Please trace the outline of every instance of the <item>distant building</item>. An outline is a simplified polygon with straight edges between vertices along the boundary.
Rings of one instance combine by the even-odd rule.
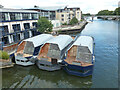
[[[79,7],[71,8],[67,8],[67,6],[63,9],[58,9],[56,12],[56,18],[58,21],[59,19],[61,23],[69,23],[72,18],[75,17],[80,21],[81,19],[81,11]]]
[[[70,20],[74,17],[76,17],[80,22],[81,18],[81,13],[82,13],[79,7],[71,8],[66,7],[68,6],[60,6],[48,7],[44,7],[34,6],[34,8],[27,9],[30,10],[34,10],[39,12],[41,14],[39,15],[47,18],[50,20],[58,20],[62,23],[69,23]]]

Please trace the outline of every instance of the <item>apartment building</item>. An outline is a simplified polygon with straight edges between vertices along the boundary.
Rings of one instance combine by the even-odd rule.
[[[4,45],[13,43],[18,42],[21,40],[31,37],[36,35],[37,19],[38,20],[39,13],[37,11],[33,11],[20,9],[14,9],[0,8],[0,35],[1,33],[0,38],[0,42],[1,40],[4,44]]]
[[[56,18],[58,21],[59,19],[61,23],[69,23],[72,18],[75,17],[80,21],[81,19],[81,11],[79,7],[71,8],[67,8],[67,6],[63,9],[58,9],[56,12]]]
[[[61,26],[61,24],[60,20],[56,19],[56,12],[58,9],[62,9],[65,7],[63,6],[58,6],[48,7],[44,7],[34,6],[34,8],[30,8],[26,10],[32,10],[40,12],[39,13],[40,18],[41,17],[45,17],[52,22],[53,26],[53,28],[55,28]]]

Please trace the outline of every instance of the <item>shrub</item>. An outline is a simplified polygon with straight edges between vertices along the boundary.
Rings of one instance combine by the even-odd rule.
[[[61,25],[68,25],[66,22]]]
[[[43,33],[46,32],[52,32],[53,24],[51,23],[52,22],[47,19],[48,18],[42,17],[40,17],[37,23],[38,27],[37,27],[39,32]]]
[[[78,19],[75,17],[73,17],[70,22],[69,24],[72,25],[74,25],[78,23]]]
[[[0,59],[9,59],[9,57],[8,53],[4,51],[0,51]]]

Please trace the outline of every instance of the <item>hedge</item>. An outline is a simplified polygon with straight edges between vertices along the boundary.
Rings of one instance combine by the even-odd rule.
[[[5,60],[9,59],[9,57],[8,53],[4,51],[0,51],[0,59],[7,59]]]

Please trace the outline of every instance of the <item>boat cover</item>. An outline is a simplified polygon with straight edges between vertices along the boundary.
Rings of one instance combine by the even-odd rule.
[[[48,34],[40,34],[42,35],[38,35],[34,37],[33,37],[23,40],[24,41],[28,41],[33,42],[34,47],[37,47],[43,44],[48,40],[52,39],[54,37],[52,35]],[[22,42],[21,41],[21,43],[22,43]]]
[[[90,36],[79,36],[77,40],[74,42],[70,48],[75,45],[78,46],[84,46],[88,47],[88,48],[93,55],[93,38]]]
[[[60,35],[58,36],[54,37],[56,38],[51,39],[45,43],[48,43],[57,44],[60,50],[60,51],[66,47],[67,45],[73,41],[72,37],[68,35]]]

